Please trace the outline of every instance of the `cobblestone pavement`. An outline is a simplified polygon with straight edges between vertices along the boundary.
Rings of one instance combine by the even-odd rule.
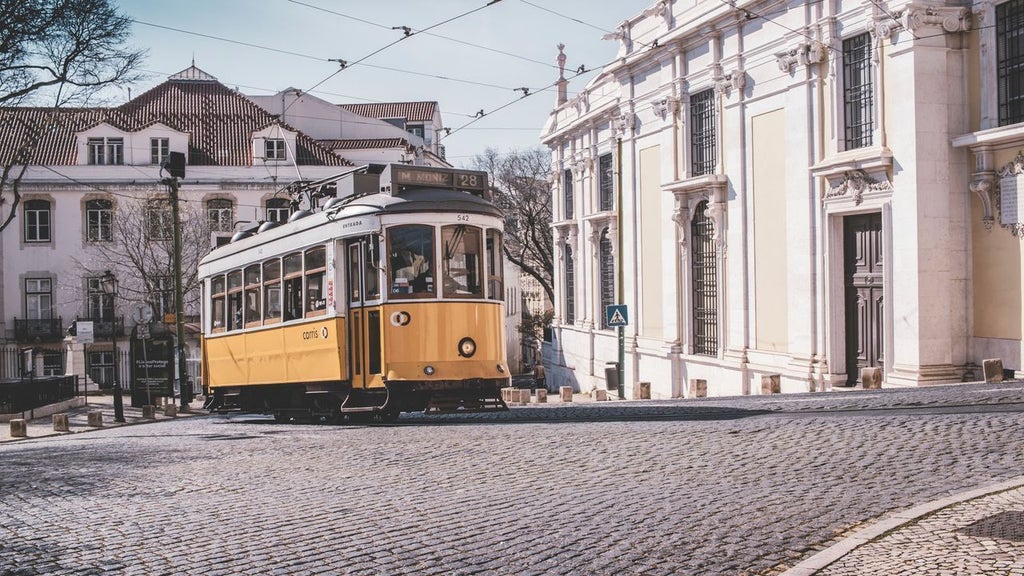
[[[553,574],[778,574],[888,513],[1024,476],[1024,385],[1013,383],[840,393],[689,400],[557,404],[519,407],[505,413],[441,417],[403,416],[398,425],[344,426],[283,425],[244,416],[195,417],[0,444],[0,574],[15,576],[46,574]],[[983,512],[966,527],[992,517]]]

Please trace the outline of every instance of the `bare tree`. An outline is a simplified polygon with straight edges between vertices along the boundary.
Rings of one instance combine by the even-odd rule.
[[[98,275],[109,269],[122,280],[119,286],[119,296],[130,302],[148,302],[158,309],[174,311],[174,248],[170,201],[161,194],[145,198],[121,198],[114,209],[109,233],[104,230],[100,233],[111,240],[93,242],[94,251],[89,261],[78,262],[82,268]],[[185,297],[184,310],[198,310],[199,294],[198,263],[210,251],[212,231],[208,219],[200,206],[194,202],[181,202],[181,215],[183,290]]]
[[[69,120],[59,111],[62,106],[85,104],[103,88],[129,84],[140,79],[138,69],[145,55],[145,51],[128,49],[126,43],[130,36],[131,19],[118,13],[109,0],[0,0],[0,129],[12,145],[0,147],[0,195],[11,194],[11,202],[2,202],[5,213],[0,216],[0,232],[14,220],[21,198],[19,186],[28,166],[37,162],[40,146],[59,131],[62,123]],[[46,105],[49,110],[27,117],[7,107],[27,104]]]
[[[505,234],[504,251],[507,258],[540,283],[550,302],[554,302],[553,281],[554,265],[552,232],[550,228],[552,217],[550,170],[550,153],[541,148],[537,148],[503,154],[489,148],[484,153],[475,157],[472,164],[475,169],[488,172],[495,201],[505,213]]]

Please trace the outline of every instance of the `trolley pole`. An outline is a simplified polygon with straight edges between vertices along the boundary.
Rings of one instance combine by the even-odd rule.
[[[177,344],[177,353],[180,399],[180,406],[183,411],[187,409],[192,397],[192,392],[188,387],[187,369],[184,348],[185,343],[184,314],[181,256],[182,247],[179,199],[179,183],[177,177],[172,176],[163,180],[169,187],[172,212],[173,228],[173,261],[175,281],[175,317]]]

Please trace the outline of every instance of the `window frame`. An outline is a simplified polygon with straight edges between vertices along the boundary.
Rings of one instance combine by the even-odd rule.
[[[161,165],[169,156],[169,147],[170,139],[165,137],[152,137],[150,140],[151,156],[150,160],[152,165]]]
[[[872,43],[870,33],[866,32],[842,40],[842,63],[843,83],[842,87],[843,131],[843,150],[850,150],[872,146],[875,126],[875,121],[874,66],[872,60]]]
[[[23,230],[25,243],[40,244],[52,242],[53,229],[52,224],[52,204],[49,200],[37,198],[23,200],[23,208],[25,224]]]
[[[718,272],[717,251],[714,240],[714,223],[706,213],[708,201],[703,199],[697,206],[690,224],[690,263],[692,304],[691,309],[691,346],[693,354],[714,357],[718,355],[719,344],[718,325]]]
[[[281,138],[264,138],[264,159],[271,161],[285,161],[288,159],[287,150],[287,145],[285,139]]]
[[[598,156],[598,211],[612,211],[615,207],[614,157],[611,152]]]
[[[1009,0],[995,5],[995,46],[996,58],[997,126],[1006,126],[1024,122],[1024,0]],[[1007,46],[1016,43],[1017,50],[1012,54],[1007,54]]]
[[[53,282],[51,278],[43,277],[25,278],[23,284],[25,303],[25,317],[29,320],[47,320],[52,319],[53,313]],[[30,303],[34,301],[35,305]]]
[[[689,109],[690,167],[691,177],[713,174],[717,168],[717,135],[716,100],[714,88],[708,88],[694,93],[689,96]]]
[[[95,198],[85,202],[86,222],[86,242],[111,242],[113,239],[113,201],[103,198]]]
[[[234,221],[234,204],[230,199],[222,198],[213,198],[206,201],[207,220],[211,231],[216,232],[232,232]]]

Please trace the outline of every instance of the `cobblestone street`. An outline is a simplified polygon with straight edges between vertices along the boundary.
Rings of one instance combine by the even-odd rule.
[[[403,416],[398,425],[346,426],[280,425],[266,419],[235,415],[197,417],[0,444],[0,574],[209,574],[777,574],[874,518],[930,500],[1024,475],[1024,388],[1018,383],[885,391],[645,402],[616,402],[520,407],[506,413],[443,417]]]

